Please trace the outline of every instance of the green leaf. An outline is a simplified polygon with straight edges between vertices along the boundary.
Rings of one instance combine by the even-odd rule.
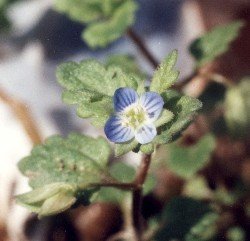
[[[115,66],[121,68],[121,70],[125,73],[137,76],[137,78],[143,79],[145,78],[145,74],[142,73],[137,64],[134,57],[130,56],[132,55],[118,54],[120,55],[111,55],[106,61],[105,65],[106,67]]]
[[[110,174],[117,180],[120,182],[127,183],[132,182],[134,178],[135,174],[135,168],[123,162],[117,162],[112,165],[111,166],[109,170]],[[121,190],[120,190],[116,188],[109,187],[111,188],[104,187],[99,190],[97,199],[101,201],[112,202],[119,203],[119,204],[123,203],[123,202],[130,193],[129,191]]]
[[[192,121],[193,117],[196,113],[202,106],[202,103],[197,99],[187,96],[182,96],[177,92],[172,90],[168,90],[162,94],[165,103],[164,108],[165,108],[170,111],[174,114],[174,118],[168,123],[161,127],[161,134],[156,137],[154,141],[157,144],[164,144],[169,143],[177,139],[180,135],[183,130],[185,130]]]
[[[156,120],[154,124],[155,124],[156,127],[159,127],[169,122],[173,119],[174,115],[171,111],[164,109],[162,112],[160,117]]]
[[[118,162],[111,166],[110,171],[110,172],[114,178],[115,178],[121,182],[128,183],[132,182],[134,179],[136,172],[135,168],[130,165],[123,162]],[[143,186],[143,190],[144,194],[146,194],[150,192],[154,187],[156,183],[156,181],[154,176],[152,173],[148,173],[148,175]]]
[[[79,63],[71,62],[60,65],[57,70],[57,78],[59,83],[66,89],[63,94],[63,101],[68,104],[74,104],[78,105],[77,112],[78,115],[83,118],[91,118],[94,125],[99,126],[104,126],[107,120],[113,111],[113,102],[112,98],[115,90],[121,87],[129,87],[137,89],[139,80],[130,75],[123,72],[119,67],[113,66],[106,68],[101,64],[93,60],[87,60]]]
[[[64,211],[71,207],[76,201],[76,196],[75,198],[76,190],[76,186],[60,182],[62,183],[54,183],[46,185],[24,194],[20,195],[16,197],[17,203],[29,209],[30,211],[38,213],[39,217],[48,216],[56,214]]]
[[[59,12],[67,14],[70,18],[74,20],[83,23],[93,22],[92,21],[100,19],[103,15],[102,6],[102,0],[55,0],[55,9]]]
[[[152,173],[149,173],[145,182],[143,186],[143,194],[146,195],[152,192],[155,187],[157,183],[157,181],[155,177]]]
[[[131,193],[130,191],[120,190],[116,188],[110,187],[104,187],[99,190],[97,198],[98,201],[106,202],[110,202],[120,204],[120,205],[127,200],[127,199]]]
[[[218,214],[213,212],[208,212],[210,213],[207,213],[195,224],[185,236],[185,241],[211,241],[216,235],[218,231],[217,228],[217,222],[219,218],[219,216]]]
[[[110,167],[110,171],[111,175],[119,181],[122,182],[132,182],[134,178],[135,174],[135,168],[130,165],[123,162],[116,162]]]
[[[234,137],[243,138],[249,136],[250,130],[250,79],[249,77],[242,80],[239,85],[236,86],[228,89],[226,93],[225,104],[225,118],[228,129],[229,127],[230,132]]]
[[[234,226],[232,227],[228,230],[226,234],[227,240],[232,241],[243,241],[247,240],[246,238],[246,234],[244,229],[242,227],[238,226]]]
[[[19,195],[16,197],[18,201],[19,202],[27,204],[32,204],[41,202],[60,192],[61,191],[66,190],[72,192],[74,192],[74,188],[73,186],[66,183],[61,183],[63,182],[59,183],[53,183],[43,186],[32,191],[24,194]]]
[[[104,47],[106,46],[110,43],[116,40],[122,36],[129,26],[130,26],[134,23],[135,19],[135,12],[137,8],[137,4],[133,1],[131,0],[127,0],[120,6],[116,10],[113,14],[108,20],[90,24],[84,32],[82,36],[83,38],[88,44],[91,48]]]
[[[10,29],[8,28],[12,25],[11,24],[9,20],[7,14],[8,16],[7,12],[10,6],[14,3],[20,0],[0,0],[0,30],[2,31],[6,31]]]
[[[115,11],[124,1],[125,0],[102,0],[102,6],[103,12],[105,16],[111,16]]]
[[[175,65],[177,61],[178,54],[177,50],[173,50],[167,57],[166,59],[160,66],[156,71],[154,74],[150,88],[151,91],[153,91],[157,92],[161,94],[162,93],[172,86],[176,80],[177,80],[179,75],[179,71],[175,70]]]
[[[210,189],[206,180],[205,177],[197,175],[186,181],[183,192],[185,196],[192,197],[190,198],[198,199],[202,200],[211,198],[212,192],[212,190]]]
[[[183,240],[185,236],[190,230],[200,219],[205,214],[209,212],[209,208],[201,202],[187,198],[178,197],[173,199],[167,204],[162,213],[162,221],[164,224],[162,228],[155,234],[154,240],[158,241],[167,240],[172,240],[174,239],[179,240]]]
[[[120,144],[118,143],[115,144],[115,156],[118,157],[127,153],[133,150],[137,147],[139,143],[134,139],[130,141],[125,143]]]
[[[68,209],[76,202],[76,198],[71,194],[66,192],[61,192],[57,194],[46,200],[39,211],[39,218],[46,216],[49,216],[57,214],[67,210]]]
[[[168,167],[174,172],[178,175],[183,178],[189,178],[193,176],[193,175],[207,164],[213,151],[215,147],[215,140],[213,136],[211,135],[206,135],[196,144],[192,146],[188,147],[182,147],[177,145],[176,143],[168,146],[169,153],[168,162]]]
[[[78,134],[70,134],[67,139],[59,136],[53,136],[47,139],[44,144],[34,147],[31,153],[31,155],[21,160],[18,165],[19,168],[22,173],[29,178],[29,184],[34,188],[42,187],[47,184],[58,182],[63,182],[72,185],[88,186],[89,183],[100,181],[103,175],[103,171],[106,167],[111,150],[106,140],[101,137],[94,139],[94,138]]]
[[[215,28],[201,37],[195,40],[190,46],[190,51],[196,61],[197,67],[200,67],[208,63],[213,61],[213,60],[227,51],[231,42],[236,39],[242,26],[244,25],[242,21],[236,21],[224,26],[220,26]]]
[[[110,168],[110,173],[114,178],[123,183],[129,183],[133,181],[135,176],[136,171],[135,168],[130,165],[123,162],[115,162]],[[108,188],[104,187],[106,188],[100,188],[102,189],[98,192],[98,196],[97,199],[103,201],[113,202],[120,203],[120,204],[127,200],[127,198],[131,192],[117,189],[118,188]],[[149,173],[147,177],[143,186],[143,191],[144,195],[145,195],[152,191],[156,184],[156,180],[152,173]]]

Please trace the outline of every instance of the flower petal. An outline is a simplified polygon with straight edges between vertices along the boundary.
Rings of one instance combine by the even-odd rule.
[[[134,89],[130,88],[120,88],[116,90],[114,94],[114,107],[116,112],[119,112],[123,110],[128,106],[136,102],[138,98],[138,95]]]
[[[153,123],[148,123],[142,126],[138,129],[136,130],[135,135],[135,139],[141,144],[146,144],[152,141],[156,135],[157,133],[156,128]]]
[[[164,102],[162,98],[158,93],[154,92],[146,92],[140,97],[140,101],[141,105],[145,108],[148,114],[150,119],[153,121],[157,120],[161,113],[163,108]]]
[[[125,142],[130,140],[134,137],[134,133],[130,127],[126,127],[122,125],[121,120],[119,116],[113,116],[111,117],[110,117],[105,126],[104,129],[106,135],[109,140],[116,143],[120,143]]]

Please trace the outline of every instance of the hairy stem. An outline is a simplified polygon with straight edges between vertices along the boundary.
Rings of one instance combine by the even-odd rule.
[[[140,51],[143,55],[148,61],[152,66],[153,68],[157,68],[157,67],[159,64],[155,57],[152,54],[148,49],[143,41],[139,36],[137,33],[135,33],[130,27],[127,32],[127,36],[134,42]]]
[[[143,195],[143,191],[142,187],[146,179],[150,165],[151,159],[151,155],[145,155],[142,160],[139,167],[135,178],[134,183],[136,187],[133,191],[133,196],[132,205],[133,205],[132,209],[133,215],[132,213],[133,218],[133,222],[135,229],[138,241],[142,240],[143,222],[141,215],[142,203]]]

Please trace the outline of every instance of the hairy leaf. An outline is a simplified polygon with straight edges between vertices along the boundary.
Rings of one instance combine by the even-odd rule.
[[[75,198],[76,190],[76,186],[65,183],[59,182],[61,183],[53,183],[45,185],[27,193],[20,195],[16,197],[17,202],[31,211],[38,213],[39,217],[48,216],[56,214],[64,211],[71,207],[76,201],[76,196]]]
[[[78,105],[77,112],[80,117],[85,118],[90,118],[94,121],[92,123],[97,126],[104,126],[107,120],[113,111],[113,102],[112,98],[115,90],[121,87],[129,87],[137,89],[139,80],[133,76],[123,72],[118,66],[111,66],[106,68],[101,64],[93,60],[87,60],[79,63],[71,62],[60,65],[57,70],[57,78],[59,83],[66,89],[63,94],[63,100],[65,103]]]
[[[160,126],[164,125],[169,122],[173,119],[174,115],[171,111],[164,109],[162,112],[160,117],[155,121],[155,125],[156,127],[160,127]]]
[[[178,78],[179,75],[179,71],[175,70],[175,65],[177,61],[178,54],[177,50],[173,50],[167,57],[165,61],[161,64],[154,74],[150,88],[151,91],[154,91],[160,93],[160,94],[167,90],[170,86],[171,87]]]
[[[241,21],[236,21],[234,22],[224,26],[220,26],[207,33],[201,37],[195,40],[190,46],[190,51],[191,53],[194,57],[196,61],[197,67],[199,67],[203,66],[203,65],[213,61],[213,60],[227,51],[231,42],[235,39],[236,39],[242,26],[243,26],[243,22]]]
[[[100,18],[103,16],[102,5],[102,0],[55,0],[55,9],[59,12],[67,14],[72,19],[76,21],[78,21],[82,23],[86,23],[91,22]]]
[[[131,0],[132,1],[128,0],[129,1],[125,1],[119,8],[118,7],[110,19],[90,24],[84,32],[82,36],[83,38],[88,44],[91,48],[104,47],[106,46],[110,43],[116,40],[122,36],[129,26],[133,24],[135,20],[134,17],[137,6],[135,2]]]
[[[106,67],[112,66],[116,66],[122,69],[123,72],[126,73],[136,76],[138,76],[138,78],[143,79],[145,78],[145,75],[140,70],[138,65],[133,57],[129,55],[125,55],[119,54],[121,55],[115,55],[109,56],[109,57],[106,61]]]
[[[70,208],[76,201],[76,199],[72,194],[65,192],[66,193],[61,192],[48,199],[44,202],[39,212],[39,217],[55,215],[55,214],[63,212]]]
[[[133,150],[137,147],[139,143],[134,139],[132,139],[132,140],[126,143],[116,143],[115,146],[115,156],[117,157],[125,154]]]
[[[29,178],[29,184],[34,188],[42,187],[47,184],[58,182],[67,183],[73,185],[84,185],[88,186],[89,183],[94,182],[98,182],[102,176],[103,172],[105,168],[111,151],[109,145],[104,139],[100,137],[96,139],[86,136],[78,134],[70,134],[67,139],[59,136],[53,136],[47,139],[44,144],[34,147],[31,153],[31,155],[21,160],[18,165],[19,168],[22,173]]]
[[[196,144],[192,146],[188,147],[186,147],[178,146],[176,143],[169,146],[168,149],[169,150],[168,165],[169,168],[178,175],[184,178],[189,178],[193,176],[196,172],[205,166],[208,162],[210,158],[210,156],[213,151],[215,147],[215,141],[214,137],[210,135],[206,135]]]
[[[197,99],[187,96],[181,96],[178,92],[170,90],[168,90],[162,94],[165,103],[164,108],[165,108],[170,111],[174,114],[174,118],[168,123],[161,127],[162,132],[161,133],[161,134],[156,137],[154,141],[157,144],[164,144],[169,143],[175,140],[178,138],[182,131],[186,129],[191,122],[195,113],[202,107],[202,103]]]

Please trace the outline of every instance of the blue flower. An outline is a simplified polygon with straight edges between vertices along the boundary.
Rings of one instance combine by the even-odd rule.
[[[161,113],[163,108],[164,102],[161,96],[154,92],[147,92],[139,96],[134,89],[130,88],[120,88],[115,91],[113,101],[114,99],[114,106],[115,114],[109,118],[109,119],[106,123],[104,130],[107,137],[110,141],[117,143],[121,143],[129,141],[134,138],[141,144],[145,144],[151,142],[157,134],[157,131],[154,123],[159,117]]]

